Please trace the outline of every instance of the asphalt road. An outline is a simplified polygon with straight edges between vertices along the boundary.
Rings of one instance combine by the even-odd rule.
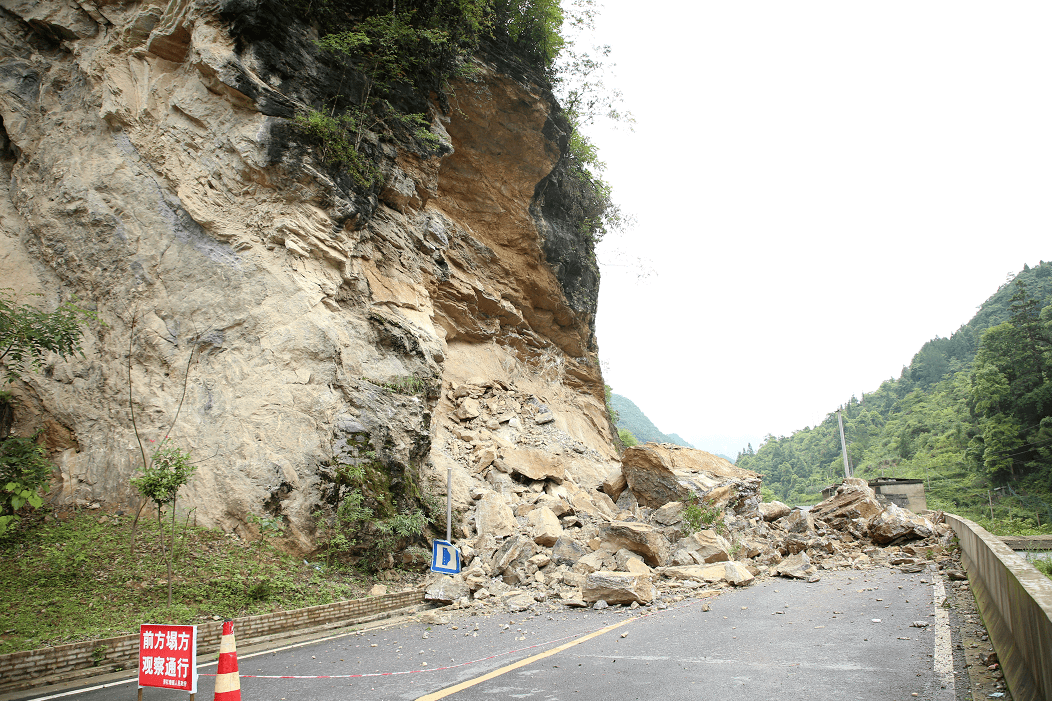
[[[430,626],[410,621],[238,658],[244,701],[450,698],[458,701],[501,698],[558,700],[687,699],[856,699],[952,701],[955,686],[966,694],[968,681],[954,683],[951,634],[946,615],[933,601],[942,589],[931,573],[903,574],[889,570],[828,572],[815,584],[777,578],[707,597],[636,609],[612,607],[602,611],[557,609],[539,614],[472,615],[455,611],[452,624]],[[33,698],[96,701],[136,698],[134,682],[81,692],[42,692]],[[147,688],[143,701],[186,700],[186,694]],[[202,675],[197,698],[212,699],[214,678]],[[927,627],[912,627],[914,621],[927,622]],[[288,675],[301,678],[267,678]]]

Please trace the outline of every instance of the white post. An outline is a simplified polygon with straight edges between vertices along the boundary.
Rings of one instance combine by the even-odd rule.
[[[841,411],[838,408],[838,419],[841,443],[842,447],[845,477],[851,477],[851,473],[846,450],[846,444]]]
[[[446,541],[451,543],[451,495],[452,473],[452,469],[450,465],[447,469],[447,518]]]

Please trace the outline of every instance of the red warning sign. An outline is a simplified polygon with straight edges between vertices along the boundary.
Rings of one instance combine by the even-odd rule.
[[[165,625],[145,624],[140,627],[139,677],[138,687],[155,687],[182,690],[196,694],[197,686],[196,649],[196,626],[182,625]]]

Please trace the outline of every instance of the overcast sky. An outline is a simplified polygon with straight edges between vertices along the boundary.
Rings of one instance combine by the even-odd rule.
[[[936,2],[676,1],[605,0],[596,36],[612,46],[617,85],[636,120],[635,131],[591,128],[618,202],[639,221],[626,235],[606,240],[600,250],[602,276],[597,332],[608,385],[637,403],[663,432],[677,432],[700,448],[733,456],[750,441],[756,448],[766,434],[784,435],[820,421],[849,397],[873,390],[902,369],[926,340],[955,332],[1014,271],[1052,257],[1052,2]]]

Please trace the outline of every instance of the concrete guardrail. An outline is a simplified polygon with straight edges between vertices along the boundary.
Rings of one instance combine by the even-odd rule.
[[[972,521],[946,513],[946,522],[956,532],[963,555],[962,559],[974,594],[1013,699],[1017,701],[1052,701],[1052,581],[1034,568],[996,537]]]

